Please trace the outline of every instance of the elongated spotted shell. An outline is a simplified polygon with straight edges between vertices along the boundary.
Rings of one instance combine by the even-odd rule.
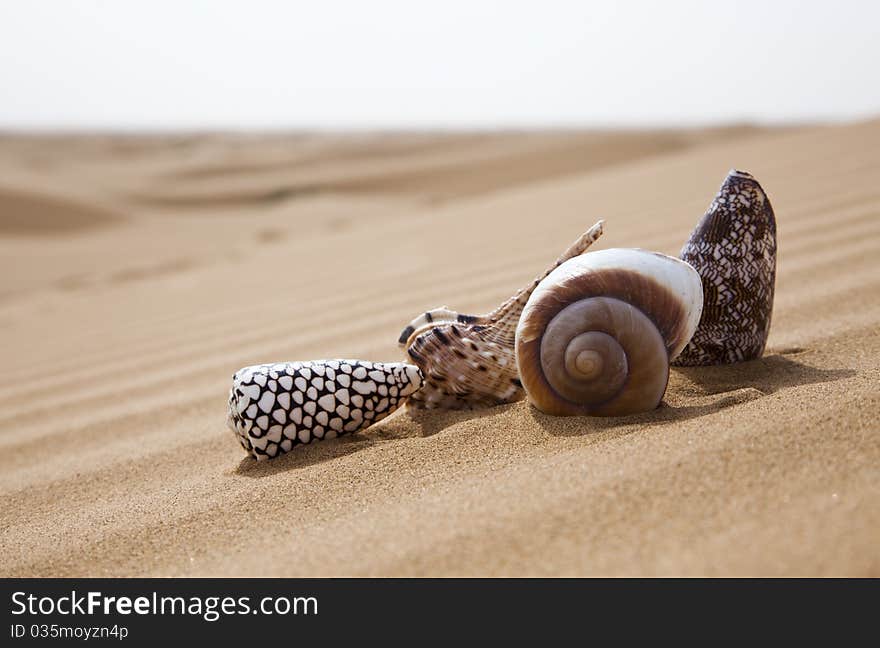
[[[704,293],[704,305],[702,317],[694,336],[675,363],[679,365],[709,365],[739,362],[759,358],[763,353],[769,333],[773,307],[777,249],[775,216],[770,202],[761,186],[754,177],[743,171],[731,170],[706,213],[695,228],[681,252],[681,258],[695,268],[702,278]]]
[[[422,386],[422,375],[417,367],[403,363],[385,363],[356,360],[322,360],[318,361],[267,364],[245,367],[234,374],[229,397],[227,423],[245,450],[261,461],[288,452],[297,445],[309,443],[313,440],[329,439],[363,429],[391,414],[413,393]]]
[[[603,233],[603,221],[599,221],[577,239],[546,271],[487,315],[465,315],[444,307],[428,311],[415,318],[400,334],[398,341],[410,361],[421,369],[425,377],[425,385],[409,399],[408,406],[417,409],[468,409],[508,403],[521,399],[524,394],[516,367],[514,347],[515,332],[523,307],[534,289],[547,274],[564,262],[583,253]]]
[[[516,332],[516,357],[519,374],[530,402],[545,413],[562,416],[569,415],[617,416],[649,411],[660,405],[668,380],[670,359],[680,353],[690,339],[700,318],[703,294],[700,277],[692,267],[673,257],[638,249],[609,249],[578,256],[562,264],[541,281],[525,305]]]

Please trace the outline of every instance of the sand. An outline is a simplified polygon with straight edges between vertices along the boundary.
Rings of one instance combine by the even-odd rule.
[[[4,414],[0,430],[0,576],[440,576],[455,575],[798,576],[880,576],[880,120],[841,126],[613,133],[344,134],[0,137],[0,405]],[[674,369],[663,408],[649,414],[618,419],[548,418],[522,402],[475,412],[410,416],[406,411],[350,438],[317,443],[260,465],[246,456],[225,426],[225,396],[234,369],[259,362],[332,357],[398,360],[397,333],[416,313],[445,304],[464,312],[487,311],[526,282],[599,217],[607,231],[595,249],[630,245],[676,254],[731,166],[754,172],[775,205],[779,229],[778,296],[765,358],[728,367]]]

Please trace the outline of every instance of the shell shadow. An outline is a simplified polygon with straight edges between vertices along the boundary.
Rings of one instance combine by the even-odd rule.
[[[347,435],[331,441],[311,443],[303,446],[297,446],[293,451],[266,461],[258,461],[249,455],[243,458],[233,472],[237,475],[252,478],[262,478],[282,472],[293,471],[336,459],[358,452],[374,445],[377,441],[357,435],[349,436]]]
[[[736,364],[701,367],[677,367],[673,370],[680,374],[704,395],[722,394],[744,388],[756,389],[766,395],[784,388],[817,383],[830,382],[847,378],[857,374],[853,369],[820,369],[789,358],[784,355],[774,354],[755,360]]]
[[[449,411],[437,410],[409,410],[410,421],[419,429],[419,436],[424,437],[434,436],[447,428],[462,422],[498,415],[503,408],[512,406],[516,404],[509,404],[479,409],[467,410],[453,410]]]
[[[614,436],[635,432],[647,426],[660,426],[712,414],[732,406],[758,399],[782,389],[801,385],[836,381],[856,375],[856,371],[849,369],[819,369],[777,353],[752,361],[736,364],[705,367],[673,367],[665,400],[658,409],[646,413],[622,417],[557,417],[545,414],[529,405],[529,414],[544,431],[553,436],[583,436],[593,433],[612,432]],[[401,412],[366,430],[330,441],[312,443],[268,461],[259,462],[250,457],[243,458],[234,471],[237,475],[260,478],[338,459],[381,444],[414,437],[429,437],[461,422],[500,415],[505,409],[521,407],[521,402],[478,410]]]
[[[756,360],[735,364],[704,367],[673,367],[666,398],[659,408],[651,412],[623,417],[579,417],[563,418],[546,415],[532,407],[530,413],[543,430],[554,436],[579,436],[595,432],[614,430],[634,432],[645,426],[665,425],[712,414],[729,407],[762,398],[779,390],[790,387],[841,380],[855,375],[856,371],[849,369],[820,369],[780,355],[770,355]]]
[[[253,478],[260,478],[283,472],[294,471],[318,464],[339,459],[380,444],[420,435],[419,426],[409,417],[395,413],[374,426],[353,434],[347,434],[333,440],[319,441],[295,447],[292,451],[266,461],[258,461],[249,455],[243,458],[233,472],[237,475]]]
[[[237,475],[253,478],[260,478],[283,472],[294,471],[325,462],[331,461],[386,443],[392,443],[407,438],[421,438],[432,436],[459,422],[497,415],[500,406],[481,410],[443,411],[405,410],[392,416],[373,427],[329,441],[320,441],[297,447],[292,451],[266,461],[259,461],[249,456],[244,457],[233,471]]]

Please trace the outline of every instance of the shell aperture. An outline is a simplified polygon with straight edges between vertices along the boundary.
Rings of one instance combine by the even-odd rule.
[[[616,248],[580,255],[562,264],[541,281],[525,305],[516,332],[516,360],[520,378],[531,403],[546,413],[556,415],[622,415],[652,410],[658,406],[666,389],[670,361],[685,347],[697,326],[701,314],[703,295],[700,277],[691,266],[675,258],[645,250]]]
[[[245,367],[234,374],[228,402],[227,424],[246,451],[259,460],[271,458],[290,451],[296,445],[309,443],[313,440],[328,439],[362,430],[392,413],[423,385],[423,377],[418,367],[404,363],[385,363],[343,359],[265,364]]]
[[[398,342],[404,348],[409,360],[421,369],[425,378],[425,385],[408,400],[409,407],[420,409],[469,409],[513,402],[522,398],[524,394],[516,366],[514,344],[516,328],[527,300],[541,280],[566,261],[583,253],[602,235],[604,222],[599,221],[583,234],[542,274],[490,313],[481,316],[461,314],[444,307],[429,311],[414,319],[401,333]]]
[[[755,359],[763,354],[770,328],[774,295],[777,245],[775,215],[769,200],[758,181],[747,172],[731,170],[714,199],[682,249],[680,257],[696,269],[703,281],[704,303],[702,318],[692,339],[674,364],[694,366],[731,363]]]

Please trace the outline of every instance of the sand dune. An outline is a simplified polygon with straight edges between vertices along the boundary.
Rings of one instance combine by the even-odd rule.
[[[841,126],[772,131],[746,128],[703,132],[342,135],[0,138],[0,342],[6,370],[0,378],[1,575],[124,575],[880,575],[880,190],[880,121]],[[761,180],[777,211],[780,249],[776,305],[768,351],[762,360],[726,367],[674,369],[663,407],[649,414],[618,419],[552,418],[521,403],[469,413],[397,415],[353,437],[313,444],[263,465],[246,458],[224,423],[225,396],[233,370],[257,362],[328,357],[398,360],[397,333],[415,314],[443,303],[463,311],[487,311],[526,282],[599,217],[607,223],[597,248],[632,245],[676,254],[730,167],[748,169]]]
[[[120,219],[120,216],[107,209],[97,206],[80,204],[74,200],[68,200],[11,189],[0,188],[0,234],[68,234],[75,231],[109,224]]]

